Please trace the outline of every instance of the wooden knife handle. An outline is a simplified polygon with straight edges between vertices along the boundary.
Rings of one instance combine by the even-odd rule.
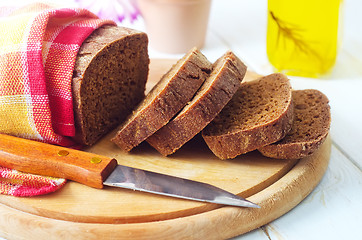
[[[29,173],[37,174],[47,176],[64,178],[78,182],[96,188],[102,188],[104,180],[107,178],[117,165],[117,161],[115,159],[77,150],[57,146],[30,140],[24,139],[2,134],[0,134],[0,166],[6,167]]]

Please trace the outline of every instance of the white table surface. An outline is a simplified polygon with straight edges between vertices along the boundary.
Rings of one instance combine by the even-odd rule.
[[[361,229],[362,225],[362,96],[362,1],[358,0],[344,0],[343,30],[341,46],[336,64],[331,74],[320,79],[313,79],[289,76],[294,89],[315,88],[326,94],[330,101],[332,116],[331,132],[332,144],[332,151],[329,166],[321,182],[308,197],[292,210],[278,219],[260,228],[246,234],[233,238],[238,240],[271,239],[286,240],[311,239],[362,239]],[[272,73],[272,69],[267,59],[265,42],[266,32],[267,0],[213,0],[206,43],[202,51],[211,62],[216,59],[228,49],[232,50],[245,62],[249,69],[261,74],[267,74]],[[177,58],[183,55],[173,55],[161,53],[150,48],[150,58]],[[123,25],[147,32],[141,18],[134,23],[124,22]]]
[[[342,36],[341,45],[335,66],[331,74],[319,79],[302,78],[289,76],[294,89],[305,89],[310,88],[317,89],[326,94],[330,101],[332,117],[331,131],[332,149],[329,166],[321,182],[308,197],[292,210],[278,219],[262,227],[251,232],[234,238],[239,240],[274,239],[282,240],[327,239],[362,239],[361,227],[362,223],[362,106],[362,0],[345,0],[343,4]],[[213,61],[223,54],[229,48],[245,62],[249,69],[261,74],[268,74],[273,72],[266,55],[266,34],[267,0],[213,0],[206,43],[202,51],[209,60]],[[150,57],[160,58],[180,57],[180,55],[163,54],[150,48]],[[141,20],[130,26],[147,32]]]

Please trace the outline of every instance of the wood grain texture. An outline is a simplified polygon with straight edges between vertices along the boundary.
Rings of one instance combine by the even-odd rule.
[[[26,212],[42,216],[69,221],[73,221],[93,223],[131,223],[155,221],[177,218],[204,212],[221,207],[218,205],[184,200],[110,187],[102,189],[95,189],[73,182],[69,182],[60,190],[52,194],[29,198],[20,198],[8,196],[0,196],[0,202]],[[167,174],[194,180],[208,183],[244,197],[248,197],[263,189],[276,181],[291,169],[297,161],[271,160],[256,152],[241,156],[231,161],[223,161],[214,156],[203,142],[201,136],[195,138],[172,157],[165,158],[147,144],[143,144],[129,153],[122,152],[118,147],[110,142],[111,134],[103,139],[95,146],[87,150],[95,153],[117,159],[119,164]]]
[[[249,209],[233,207],[223,207],[202,213],[163,221],[127,224],[86,223],[58,220],[25,213],[0,203],[0,235],[9,239],[29,239],[29,235],[34,239],[115,239],[226,239],[250,231],[267,223],[279,217],[294,207],[308,195],[318,183],[322,177],[328,165],[330,154],[331,142],[329,136],[326,141],[318,151],[311,156],[301,160],[283,177],[268,187],[249,197],[250,200],[260,205],[262,209]]]
[[[291,211],[267,225],[270,236],[270,239],[291,239],[295,240],[312,239],[358,239],[360,235],[360,231],[362,208],[361,198],[362,194],[362,172],[355,166],[332,144],[331,155],[327,170],[318,186],[299,204]]]
[[[115,188],[95,189],[71,181],[62,189],[52,194],[31,198],[18,198],[0,195],[0,236],[10,239],[29,239],[29,235],[34,239],[66,239],[205,239],[224,239],[242,234],[274,220],[294,207],[313,190],[323,176],[329,161],[331,141],[329,137],[318,151],[308,158],[289,161],[267,158],[256,152],[249,153],[232,160],[224,161],[220,160],[213,155],[199,135],[187,144],[171,157],[165,158],[145,143],[128,153],[121,152],[116,145],[109,143],[113,132],[87,151],[118,159],[119,164],[141,168],[209,183],[245,197],[261,206],[261,209],[252,209],[233,207],[227,207],[159,196]],[[159,70],[158,74],[151,70],[151,79],[157,79],[166,65],[156,61]],[[169,60],[166,64],[172,64]]]

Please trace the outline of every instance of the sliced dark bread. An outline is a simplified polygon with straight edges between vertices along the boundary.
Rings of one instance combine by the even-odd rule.
[[[297,159],[305,157],[312,154],[323,143],[327,136],[329,131],[331,120],[329,101],[327,97],[318,90],[309,89],[307,90],[301,90],[293,91],[292,95],[294,106],[294,119],[292,128],[285,138],[277,142],[258,149],[264,156],[281,159]]]
[[[213,64],[213,71],[189,104],[185,106],[181,112],[167,124],[147,139],[147,142],[165,156],[172,154],[203,129],[207,124],[211,122],[214,118],[230,100],[240,86],[240,84],[244,77],[246,72],[246,66],[232,52],[228,51]]]
[[[231,100],[214,120],[203,130],[202,135],[208,146],[216,156],[222,159],[226,159],[233,158],[244,153],[255,150],[263,146],[268,145],[281,139],[290,131],[293,120],[293,107],[291,93],[291,86],[288,78],[284,74],[276,73],[248,82],[243,82],[241,86]]]
[[[161,79],[147,95],[146,97],[138,106],[120,128],[116,135],[111,141],[118,145],[122,150],[129,151],[154,133],[163,126],[168,123],[170,119],[186,105],[194,95],[208,76],[212,69],[212,65],[198,49],[194,48],[175,64]]]
[[[78,53],[75,63],[72,80],[72,89],[76,131],[75,139],[80,143],[84,145],[92,145],[103,136],[118,126],[144,98],[149,65],[148,48],[148,39],[145,33],[122,27],[109,25],[105,25],[95,30],[83,43]],[[55,114],[61,114],[64,112],[60,110]],[[56,130],[58,126],[54,126]]]

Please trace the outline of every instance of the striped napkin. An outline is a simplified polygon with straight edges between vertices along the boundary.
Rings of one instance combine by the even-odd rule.
[[[96,15],[84,9],[57,8],[41,3],[36,3],[19,8],[7,7],[0,7],[0,133],[21,137],[64,146],[70,146],[75,145],[71,137],[75,135],[71,82],[75,60],[79,49],[83,41],[97,28],[104,24],[114,24],[113,21],[99,19]],[[64,180],[41,177],[42,181],[33,175],[2,168],[0,172],[0,193],[22,196],[31,196],[54,191],[64,184]]]
[[[18,171],[4,167],[0,167],[0,194],[4,194],[9,195],[21,197],[41,195],[56,191],[66,184],[66,179],[58,178],[46,177],[37,175],[22,173]]]

